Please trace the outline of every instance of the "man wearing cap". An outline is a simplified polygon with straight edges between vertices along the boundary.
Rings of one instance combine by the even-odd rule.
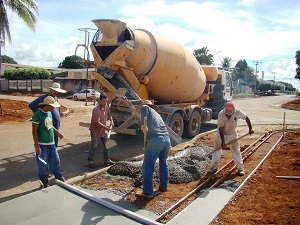
[[[217,123],[218,127],[215,137],[215,141],[214,148],[219,150],[213,153],[212,156],[211,168],[207,173],[214,174],[218,169],[218,163],[221,157],[222,153],[222,148],[226,147],[226,143],[230,142],[237,138],[237,134],[236,130],[238,119],[242,119],[246,121],[249,129],[249,134],[253,133],[251,124],[250,120],[246,114],[242,111],[238,109],[235,109],[233,102],[227,102],[223,110],[219,112],[218,117]],[[237,167],[238,171],[238,175],[243,176],[244,174],[244,168],[241,154],[240,149],[239,141],[236,141],[229,144],[230,149],[232,153],[233,160]]]
[[[51,96],[55,99],[56,102],[58,102],[58,98],[57,97],[59,93],[66,93],[66,90],[64,90],[60,88],[60,84],[56,82],[54,82],[49,89],[49,93],[46,94],[39,97],[33,101],[29,104],[29,107],[33,112],[34,113],[39,110],[39,103],[43,102],[46,97]],[[56,107],[51,111],[53,120],[53,125],[58,131],[60,128],[60,108]],[[54,136],[56,148],[58,145],[58,138],[56,134]]]
[[[152,108],[152,102],[149,100],[145,100],[136,108],[137,112],[141,114],[141,129],[146,136],[147,142],[144,154],[144,159],[142,171],[143,181],[143,189],[142,193],[136,195],[145,198],[151,198],[154,196],[153,185],[153,176],[155,165],[156,160],[159,159],[159,176],[160,182],[159,191],[166,191],[169,183],[169,174],[167,162],[168,153],[171,145],[169,134],[166,127],[164,122],[160,115]],[[144,121],[147,121],[147,124],[144,124]],[[146,120],[143,119],[146,118]]]
[[[42,108],[35,112],[32,117],[32,133],[35,149],[36,155],[36,159],[38,170],[38,174],[40,179],[43,184],[43,188],[48,186],[48,166],[57,180],[65,181],[62,175],[60,167],[60,161],[57,150],[55,145],[54,136],[54,132],[58,137],[63,138],[63,136],[58,130],[54,128],[53,123],[52,115],[51,111],[56,107],[60,107],[60,104],[51,96],[47,96],[42,102],[38,104]]]

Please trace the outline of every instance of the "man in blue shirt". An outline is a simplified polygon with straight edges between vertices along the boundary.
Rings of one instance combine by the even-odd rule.
[[[147,100],[143,101],[143,105],[137,107],[137,111],[141,113],[141,121],[142,125],[141,129],[146,136],[147,144],[145,149],[143,166],[142,170],[143,180],[143,192],[137,196],[147,198],[151,198],[154,196],[153,185],[153,176],[155,164],[156,161],[159,157],[159,167],[160,185],[159,189],[162,191],[166,191],[168,186],[169,180],[169,174],[167,162],[168,153],[171,145],[170,138],[167,129],[163,120],[159,114],[153,109],[151,101]],[[146,118],[147,124],[144,124],[144,118]]]
[[[57,102],[58,102],[58,98],[57,97],[59,93],[66,93],[66,90],[61,89],[59,83],[54,82],[49,89],[50,89],[49,93],[46,94],[39,97],[33,101],[29,104],[29,107],[33,112],[34,113],[39,110],[40,106],[38,105],[45,100],[44,99],[48,96],[52,96],[55,100]],[[55,129],[59,131],[60,125],[60,108],[56,107],[58,108],[55,108],[51,111],[53,120],[53,125]],[[55,133],[54,135],[55,145],[57,148],[58,144],[58,137]]]

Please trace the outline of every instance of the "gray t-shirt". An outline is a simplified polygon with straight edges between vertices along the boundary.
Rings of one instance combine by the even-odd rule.
[[[148,118],[147,119],[147,125],[148,129],[147,138],[148,141],[155,137],[159,136],[163,136],[168,135],[168,132],[164,122],[160,115],[153,109],[150,107],[146,105],[145,105],[141,107],[141,121],[143,126],[144,121],[144,117]]]

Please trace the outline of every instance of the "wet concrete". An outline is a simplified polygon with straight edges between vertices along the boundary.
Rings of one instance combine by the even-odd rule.
[[[205,172],[210,160],[208,157],[203,156],[213,149],[210,147],[192,147],[172,156],[168,157],[169,177],[169,182],[174,184],[183,183],[188,183],[192,181],[200,178]],[[140,161],[126,162],[118,162],[114,165],[108,169],[107,173],[111,175],[118,176],[127,176],[134,179],[134,184],[137,188],[142,185],[142,165],[143,163],[141,159]],[[157,161],[155,165],[154,176],[154,184],[159,184],[159,166]]]

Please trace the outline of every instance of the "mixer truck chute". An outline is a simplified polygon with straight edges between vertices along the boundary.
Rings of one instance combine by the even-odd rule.
[[[94,59],[97,70],[93,72],[93,76],[112,94],[111,113],[114,120],[114,126],[113,130],[118,133],[132,134],[135,135],[139,129],[139,116],[135,109],[142,101],[148,99],[152,101],[155,109],[178,136],[187,135],[185,136],[194,137],[199,133],[201,124],[211,120],[223,107],[227,99],[225,98],[226,82],[226,74],[230,76],[228,72],[220,71],[214,66],[201,66],[192,53],[178,42],[166,37],[152,34],[148,31],[141,29],[132,30],[123,22],[116,20],[93,20],[98,29],[90,46]]]

